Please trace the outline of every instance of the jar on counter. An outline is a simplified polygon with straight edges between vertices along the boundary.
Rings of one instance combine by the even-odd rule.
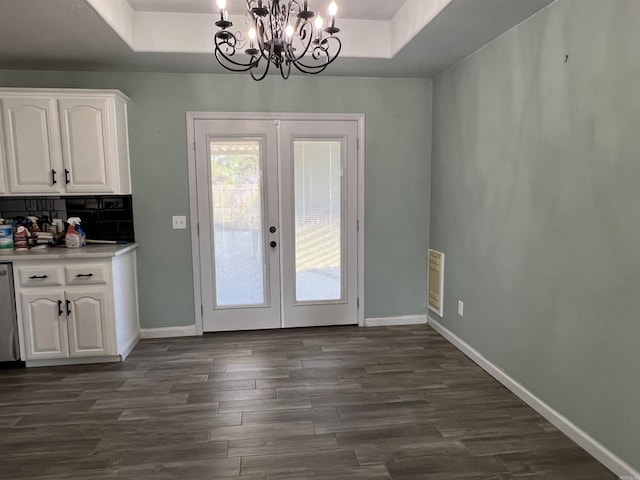
[[[19,226],[16,230],[14,237],[14,246],[16,250],[29,249],[29,243],[31,235],[27,228],[23,226]]]

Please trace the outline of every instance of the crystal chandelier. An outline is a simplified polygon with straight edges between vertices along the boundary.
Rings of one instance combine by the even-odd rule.
[[[308,9],[308,0],[247,0],[247,35],[229,30],[234,25],[228,18],[225,0],[217,0],[221,19],[214,24],[221,29],[214,35],[215,56],[219,63],[228,70],[239,72],[249,71],[253,79],[258,81],[264,79],[272,65],[277,68],[284,79],[288,79],[292,66],[304,73],[316,74],[321,72],[338,57],[342,45],[340,39],[334,35],[341,30],[335,26],[337,7],[334,0],[329,7],[329,25],[324,28],[324,22],[321,16]]]

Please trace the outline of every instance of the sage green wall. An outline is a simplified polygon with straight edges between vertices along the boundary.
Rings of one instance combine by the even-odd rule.
[[[133,99],[129,109],[129,127],[136,238],[142,245],[139,251],[139,278],[141,322],[143,328],[190,325],[194,319],[190,232],[171,230],[171,215],[189,214],[189,202],[186,135],[186,111],[305,112],[364,113],[366,125],[365,210],[365,316],[372,317],[425,314],[425,277],[428,230],[425,214],[429,201],[430,133],[432,82],[426,79],[344,78],[322,76],[314,77],[268,78],[258,84],[244,75],[0,71],[0,85],[18,87],[117,88]]]
[[[446,253],[443,324],[536,395],[636,469],[640,469],[640,349],[640,121],[640,2],[636,0],[560,0],[439,76],[434,80],[434,115],[430,246]],[[457,315],[457,299],[465,301],[464,318]]]

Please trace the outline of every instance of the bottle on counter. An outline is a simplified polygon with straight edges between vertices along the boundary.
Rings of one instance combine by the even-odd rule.
[[[66,220],[69,225],[65,237],[65,243],[67,248],[78,248],[82,247],[82,239],[81,235],[77,232],[76,227],[79,223],[77,217],[73,217]]]
[[[52,219],[52,222],[56,229],[56,233],[62,233],[64,232],[64,228],[63,221],[60,219]]]
[[[87,242],[87,238],[86,234],[82,228],[80,222],[81,222],[79,218],[77,218],[77,225],[75,225],[76,232],[79,234],[82,240],[82,246],[86,246]]]
[[[34,216],[27,216],[28,224],[28,229],[30,234],[29,241],[29,246],[32,247],[36,246],[38,242],[38,236],[41,232],[38,222],[38,217]]]

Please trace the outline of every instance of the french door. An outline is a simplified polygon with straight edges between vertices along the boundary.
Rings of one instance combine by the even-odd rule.
[[[203,323],[203,331],[218,331],[325,325],[356,324],[358,319],[358,229],[357,211],[358,194],[357,150],[358,122],[354,120],[295,120],[194,119],[194,126],[200,280]]]

